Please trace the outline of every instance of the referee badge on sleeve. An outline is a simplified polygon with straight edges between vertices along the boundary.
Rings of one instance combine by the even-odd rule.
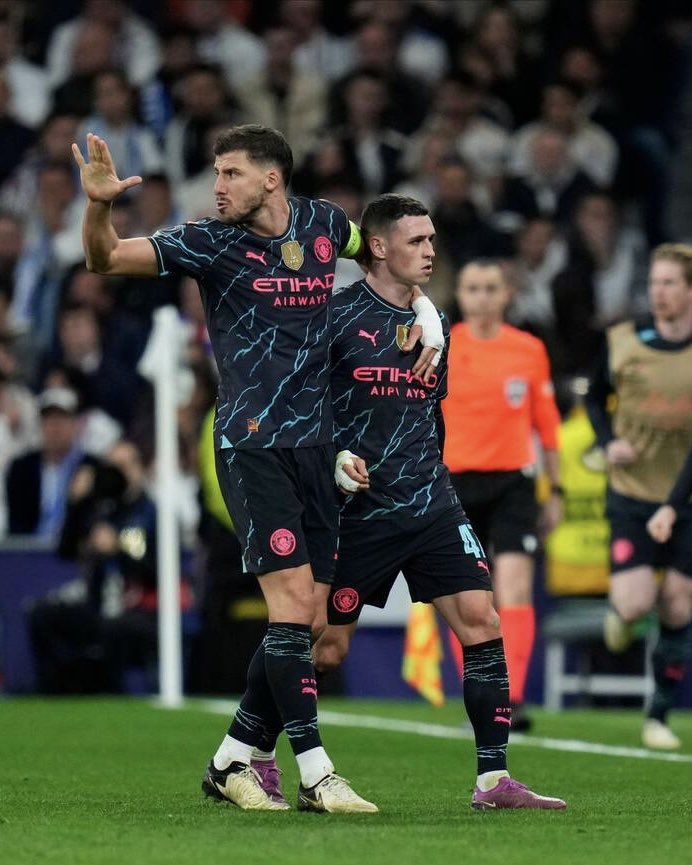
[[[511,377],[505,380],[504,387],[505,396],[509,405],[513,408],[517,408],[521,407],[528,392],[528,383],[524,378],[516,377]]]

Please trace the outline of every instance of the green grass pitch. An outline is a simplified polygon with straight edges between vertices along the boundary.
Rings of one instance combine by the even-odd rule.
[[[573,709],[556,715],[534,710],[535,728],[530,737],[515,737],[509,753],[511,774],[538,790],[567,798],[570,810],[563,813],[519,812],[475,813],[468,806],[475,773],[473,745],[468,738],[453,738],[465,721],[462,703],[455,701],[437,710],[418,702],[323,700],[323,738],[339,772],[352,780],[357,791],[380,804],[380,814],[344,816],[292,812],[250,813],[203,798],[199,787],[203,770],[228,725],[227,713],[214,714],[208,701],[191,701],[181,710],[163,710],[149,701],[129,699],[4,699],[0,704],[0,861],[17,865],[196,865],[207,862],[216,865],[393,865],[458,863],[462,865],[569,865],[685,865],[692,862],[692,713],[677,713],[672,724],[684,740],[680,759],[638,759],[623,748],[638,749],[639,712]],[[297,778],[294,762],[284,741],[279,750],[285,793],[294,802]],[[563,739],[602,744],[604,753],[591,753],[577,742],[565,745]]]

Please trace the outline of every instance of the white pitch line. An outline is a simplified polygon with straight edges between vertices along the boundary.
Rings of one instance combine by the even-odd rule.
[[[324,710],[319,711],[319,720],[321,724],[359,729],[369,729],[410,734],[436,738],[469,740],[473,741],[473,732],[469,729],[453,726],[397,719],[379,716],[354,714]],[[652,751],[642,748],[623,746],[616,746],[579,740],[532,736],[517,733],[511,735],[511,746],[525,746],[557,751],[597,754],[607,756],[680,763],[692,763],[692,755]],[[231,715],[236,709],[239,703],[233,701],[219,700],[187,702],[186,707],[217,714]]]

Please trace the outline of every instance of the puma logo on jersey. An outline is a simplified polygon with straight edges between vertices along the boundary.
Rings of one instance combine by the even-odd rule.
[[[379,333],[379,329],[372,334],[369,334],[366,330],[360,329],[357,336],[363,337],[367,339],[372,342],[374,348],[376,346],[376,338]]]
[[[265,258],[266,252],[258,253],[254,252],[250,250],[246,250],[245,257],[248,259],[253,259],[259,261],[266,267],[267,265]]]

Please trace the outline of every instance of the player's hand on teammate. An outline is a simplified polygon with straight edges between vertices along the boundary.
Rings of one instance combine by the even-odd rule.
[[[677,518],[677,513],[674,507],[668,504],[661,505],[648,521],[646,526],[649,534],[653,539],[659,543],[664,543],[668,541],[671,535],[674,524]]]
[[[369,489],[369,477],[365,461],[360,457],[347,450],[342,450],[337,455],[334,474],[336,485],[341,492],[348,495]]]
[[[95,202],[110,203],[122,193],[135,186],[141,184],[142,180],[141,176],[132,176],[123,180],[119,179],[108,145],[104,139],[92,133],[88,133],[86,137],[88,162],[84,158],[80,149],[76,143],[72,143],[72,153],[80,171],[81,183],[84,191],[90,200]]]
[[[439,314],[434,305],[418,286],[414,286],[411,306],[416,315],[416,319],[410,330],[407,340],[403,347],[403,351],[407,352],[412,351],[418,341],[423,345],[423,349],[412,369],[413,374],[420,376],[427,384],[435,372],[444,348],[444,335]]]
[[[606,456],[608,464],[613,465],[626,465],[630,464],[636,460],[638,455],[634,447],[628,440],[621,438],[617,438],[610,441],[606,447]]]

